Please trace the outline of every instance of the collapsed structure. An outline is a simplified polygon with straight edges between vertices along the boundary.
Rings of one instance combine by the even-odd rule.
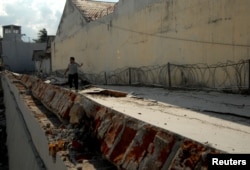
[[[90,89],[77,93],[71,91],[57,86],[45,83],[40,79],[26,75],[20,75],[9,72],[5,72],[2,76],[6,108],[6,117],[9,122],[7,129],[8,134],[8,148],[10,152],[10,163],[11,169],[19,168],[24,169],[68,169],[87,168],[97,169],[101,167],[106,167],[106,169],[149,169],[186,168],[188,167],[192,169],[196,168],[207,167],[207,161],[206,157],[208,153],[245,152],[240,149],[230,150],[220,148],[219,143],[217,149],[205,143],[201,143],[172,131],[164,129],[134,118],[116,109],[96,102],[91,96],[96,96],[99,98],[104,95],[109,101],[109,98],[127,98],[125,93],[117,91]],[[249,134],[243,140],[243,144],[249,140]],[[21,156],[26,153],[25,157]],[[171,124],[171,120],[167,123]],[[186,125],[182,125],[184,129]]]
[[[4,91],[6,109],[8,140],[8,147],[10,154],[10,169],[81,169],[88,168],[97,169],[101,168],[108,169],[181,169],[185,168],[198,169],[207,167],[207,153],[242,153],[249,152],[248,144],[249,140],[249,126],[220,120],[221,125],[213,122],[214,119],[186,110],[184,115],[178,107],[171,110],[171,106],[166,107],[162,105],[159,111],[158,103],[147,102],[129,98],[126,93],[92,88],[76,93],[64,88],[45,83],[40,79],[26,75],[20,75],[9,72],[4,72],[1,77]],[[67,0],[56,38],[51,47],[53,70],[64,68],[69,56],[73,55],[78,57],[86,63],[85,69],[91,73],[105,71],[111,72],[120,67],[130,66],[137,67],[144,65],[152,65],[170,62],[179,63],[183,62],[187,63],[204,62],[211,64],[220,62],[226,59],[236,62],[240,60],[248,61],[249,45],[247,33],[249,25],[246,21],[242,27],[235,27],[248,18],[248,1],[220,1],[218,7],[224,7],[222,11],[218,8],[213,8],[215,1],[175,1],[169,0],[161,1],[145,0],[122,1],[117,4],[75,0]],[[160,115],[160,112],[166,113],[166,123],[159,125],[152,123],[151,119]],[[184,73],[180,72],[179,79],[185,78]],[[143,118],[144,112],[147,112],[147,122]],[[199,132],[194,132],[197,127],[201,128]],[[179,120],[177,126],[172,126],[177,122],[174,120]],[[244,86],[250,83],[244,80]],[[203,77],[208,76],[204,70]],[[100,60],[100,52],[104,58]],[[122,104],[114,103],[122,100]],[[214,134],[206,134],[212,130]],[[235,141],[231,140],[231,136],[235,137]],[[225,32],[225,27],[231,29]],[[243,72],[244,78],[248,75]],[[202,11],[202,15],[196,14]],[[199,30],[201,34],[195,34]],[[115,11],[116,7],[120,11]]]

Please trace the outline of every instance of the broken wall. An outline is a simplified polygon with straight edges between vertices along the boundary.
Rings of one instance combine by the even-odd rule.
[[[35,61],[35,65],[36,71],[40,73],[42,72],[44,74],[50,74],[51,72],[51,58],[43,58],[39,60],[37,60]]]
[[[188,138],[167,130],[162,129],[126,115],[120,112],[92,100],[86,96],[49,84],[43,82],[39,79],[25,75],[17,75],[9,73],[5,73],[2,77],[2,81],[5,99],[8,139],[7,143],[9,150],[10,169],[51,169],[55,170],[70,169],[76,169],[77,162],[84,167],[88,157],[82,157],[77,154],[71,153],[68,146],[65,151],[55,153],[55,160],[50,153],[49,143],[55,140],[59,141],[64,139],[63,135],[56,136],[52,130],[57,126],[50,121],[46,113],[50,111],[59,118],[63,122],[71,121],[71,117],[76,118],[76,115],[82,115],[80,121],[84,128],[92,131],[87,138],[94,138],[98,140],[95,146],[105,158],[119,169],[144,169],[148,170],[155,169],[181,169],[185,168],[192,169],[196,169],[207,168],[207,154],[212,153],[225,153],[208,145]],[[86,146],[87,142],[79,137],[77,146],[74,137],[68,144],[74,147],[74,153],[78,147],[81,153]],[[74,162],[69,162],[69,157],[71,161],[73,156],[79,158]],[[40,104],[48,110],[41,109]],[[42,102],[38,105],[35,100]],[[61,131],[66,131],[66,128]],[[71,134],[66,135],[71,137]]]
[[[39,123],[35,117],[39,116],[39,114],[35,115],[38,109],[32,110],[32,106],[36,106],[31,102],[31,98],[21,94],[28,92],[19,82],[9,78],[1,75],[1,81],[4,93],[4,100],[6,111],[5,110],[7,129],[7,142],[9,162],[9,169],[30,169],[34,170],[49,169],[58,169],[65,170],[67,169],[64,163],[59,159],[55,162],[49,153],[48,144],[49,142],[44,131]],[[45,116],[40,115],[40,120]]]

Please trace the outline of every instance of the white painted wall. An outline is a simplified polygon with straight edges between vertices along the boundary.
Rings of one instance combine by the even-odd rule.
[[[100,19],[87,24],[74,6],[68,0],[65,7],[54,43],[52,46],[52,70],[65,69],[69,61],[69,56],[75,56],[76,60],[84,63],[83,70],[89,73],[99,73],[103,71],[111,71],[118,68],[129,67],[136,67],[154,65],[162,65],[167,63],[184,64],[206,63],[211,64],[224,63],[229,60],[235,62],[242,60],[249,59],[250,54],[250,25],[249,18],[250,12],[249,8],[250,4],[250,0],[185,0],[120,0],[114,13]]]
[[[50,74],[51,72],[51,59],[49,58],[43,58],[43,59],[35,61],[35,67],[37,72],[41,72],[41,70],[44,75],[44,73],[46,74]]]

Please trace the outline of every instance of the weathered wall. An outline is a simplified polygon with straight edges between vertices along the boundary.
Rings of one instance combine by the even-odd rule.
[[[249,58],[250,37],[249,36],[250,23],[248,21],[250,1],[246,0],[239,1],[235,0],[230,1],[226,0],[190,0],[186,1],[180,0],[120,0],[114,13],[98,20],[86,24],[77,10],[68,0],[65,9],[52,50],[52,66],[53,70],[64,69],[67,65],[70,56],[75,56],[77,61],[85,63],[83,68],[85,72],[98,73],[102,71],[109,71],[124,67],[135,67],[148,65],[165,64],[168,62],[179,64],[185,64],[202,63],[213,64],[230,60],[237,62],[240,60]]]
[[[37,112],[31,108],[36,105],[30,102],[29,98],[23,96],[22,93],[27,92],[24,86],[17,82],[13,81],[15,79],[9,79],[10,77],[1,76],[1,80],[4,91],[4,101],[6,109],[5,115],[6,113],[7,135],[7,144],[9,155],[9,170],[24,169],[40,170],[43,169],[67,169],[64,163],[59,159],[55,162],[49,153],[48,144],[48,140],[44,131],[39,123],[43,117],[40,113],[40,121],[35,118],[39,117],[39,113],[35,114]]]
[[[35,71],[35,63],[36,62],[32,61],[33,50],[45,50],[46,46],[46,43],[27,43],[20,41],[10,41],[4,40],[3,39],[2,44],[3,54],[2,52],[3,63],[6,67],[8,69],[15,72],[31,72]]]
[[[62,17],[61,18],[57,32],[57,34],[60,38],[61,39],[66,39],[77,33],[83,26],[87,24],[83,16],[80,12],[72,2],[71,0],[67,0],[65,6]]]
[[[35,68],[37,69],[34,69],[38,72],[41,72],[41,70],[43,74],[50,74],[51,72],[51,59],[49,58],[43,58],[43,59],[35,61]]]

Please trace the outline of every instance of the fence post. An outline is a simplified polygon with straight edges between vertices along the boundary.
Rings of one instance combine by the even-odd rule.
[[[131,70],[132,70],[129,66],[129,85],[131,85]]]
[[[171,74],[170,67],[170,63],[168,61],[168,77],[169,85],[169,89],[173,88],[172,87],[171,82]]]
[[[105,84],[106,86],[107,84],[107,77],[106,72],[104,72]]]

